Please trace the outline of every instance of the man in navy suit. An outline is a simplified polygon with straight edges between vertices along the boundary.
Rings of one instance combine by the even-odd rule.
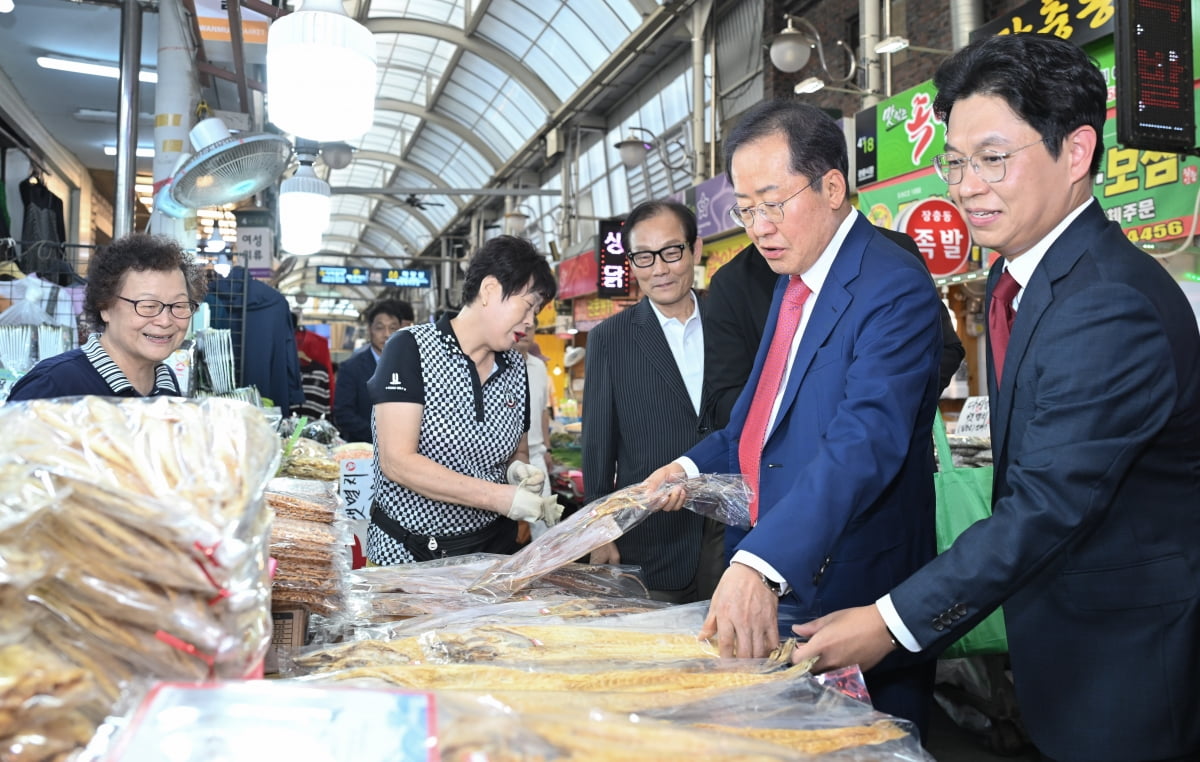
[[[931,429],[939,388],[942,304],[924,264],[882,235],[848,202],[846,141],[840,127],[820,109],[786,99],[763,103],[749,110],[725,141],[725,155],[736,201],[731,214],[780,278],[754,367],[726,428],[707,437],[679,459],[648,476],[648,488],[679,474],[741,472],[757,490],[757,516],[749,532],[726,528],[726,546],[732,562],[721,578],[700,636],[717,636],[722,656],[763,657],[779,643],[779,625],[808,620],[849,605],[868,604],[932,558],[935,551]],[[876,708],[925,724],[932,694],[933,662],[895,659],[865,675]],[[682,491],[674,490],[664,503],[667,511],[682,504]],[[809,292],[798,307],[784,306],[796,289]]]
[[[1200,338],[1193,313],[1178,286],[1159,263],[1132,245],[1091,196],[1101,156],[1107,94],[1105,78],[1081,49],[1053,37],[1014,35],[981,40],[957,52],[937,71],[935,112],[947,122],[946,151],[934,163],[968,222],[975,242],[1002,254],[988,281],[989,388],[994,465],[993,516],[970,527],[939,557],[872,605],[831,614],[796,631],[812,638],[798,655],[820,654],[820,669],[856,662],[867,667],[893,650],[937,653],[1003,603],[1016,695],[1027,730],[1046,759],[1087,761],[1200,760]]]

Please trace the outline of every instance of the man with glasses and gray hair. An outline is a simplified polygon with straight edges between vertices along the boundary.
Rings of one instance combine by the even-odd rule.
[[[640,302],[603,322],[589,334],[582,429],[582,463],[586,498],[590,501],[642,480],[655,468],[684,452],[704,436],[699,417],[704,375],[704,348],[701,305],[693,289],[694,267],[701,262],[702,247],[694,214],[686,207],[673,201],[650,201],[637,206],[626,219],[623,234],[631,271],[645,297]],[[723,569],[722,525],[689,512],[657,513],[613,543],[594,551],[592,562],[638,564],[653,598],[681,604],[709,598]]]
[[[780,629],[846,606],[869,603],[934,556],[934,495],[932,479],[931,428],[939,390],[942,303],[923,263],[885,237],[849,204],[847,147],[841,128],[823,111],[788,98],[762,103],[747,112],[725,141],[725,157],[737,204],[729,212],[780,277],[753,370],[727,425],[645,480],[653,488],[672,475],[740,471],[755,490],[749,531],[727,527],[725,538],[731,561],[718,586],[700,636],[717,636],[722,657],[762,658],[780,643]],[[898,656],[865,675],[876,708],[926,726],[932,696],[934,663]],[[682,506],[682,491],[676,488],[665,502],[667,511]]]

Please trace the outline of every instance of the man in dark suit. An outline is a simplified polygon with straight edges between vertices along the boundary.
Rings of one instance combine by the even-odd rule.
[[[751,108],[726,139],[725,155],[737,205],[730,211],[774,271],[780,274],[763,339],[745,390],[733,408],[729,425],[646,479],[649,488],[682,473],[740,471],[757,491],[749,532],[726,528],[726,542],[733,561],[722,576],[700,636],[717,635],[722,656],[762,657],[779,643],[779,622],[805,621],[845,606],[871,602],[934,556],[934,503],[930,434],[938,391],[942,305],[925,266],[881,234],[848,202],[846,142],[839,126],[821,110],[786,98]],[[897,658],[865,675],[875,707],[924,725],[932,697],[934,663],[909,664]],[[665,501],[666,511],[682,505],[682,492],[675,489]]]
[[[366,383],[374,373],[381,353],[388,338],[396,331],[413,324],[414,312],[411,304],[402,300],[383,299],[370,305],[363,316],[367,325],[369,344],[357,352],[339,366],[336,378],[333,413],[333,419],[343,439],[347,441],[373,442],[371,425],[372,405]]]
[[[705,346],[705,387],[701,416],[703,423],[713,430],[724,428],[728,423],[733,406],[745,385],[766,325],[773,292],[779,278],[752,243],[718,269],[711,279],[706,297]],[[941,321],[943,340],[939,370],[939,389],[944,391],[956,373],[965,355],[948,309],[944,309]],[[878,231],[922,261],[923,255],[911,237],[903,233],[876,226]]]
[[[634,306],[602,322],[589,334],[582,427],[582,466],[586,499],[593,500],[642,480],[657,466],[680,455],[704,435],[698,422],[704,371],[703,333],[700,304],[692,288],[695,267],[703,252],[694,215],[684,205],[668,201],[652,201],[637,206],[625,221],[624,236],[631,268],[644,298]],[[639,564],[653,598],[681,603],[708,599],[723,568],[722,525],[689,512],[656,513],[613,543],[592,553],[592,562]]]
[[[1105,78],[1081,49],[1053,37],[1014,35],[983,39],[959,51],[938,69],[935,112],[947,122],[946,150],[934,163],[967,220],[975,242],[1001,253],[988,286],[989,391],[994,462],[993,516],[968,528],[945,553],[872,605],[833,614],[797,631],[812,637],[801,654],[821,653],[821,668],[870,663],[899,648],[936,653],[1003,603],[1017,700],[1031,738],[1048,759],[1089,761],[1200,760],[1200,333],[1182,291],[1159,263],[1132,245],[1091,196],[1101,156],[1107,94]]]

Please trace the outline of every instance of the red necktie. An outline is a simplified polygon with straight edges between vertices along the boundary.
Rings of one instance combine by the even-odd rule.
[[[998,280],[993,290],[989,306],[988,325],[988,338],[992,353],[996,379],[999,384],[1003,370],[1007,347],[1015,314],[1012,305],[1013,299],[1022,288],[1006,269]]]
[[[776,320],[775,329],[744,425],[738,449],[740,469],[753,491],[750,507],[750,521],[752,526],[757,523],[759,504],[759,477],[761,457],[773,406],[786,370],[788,355],[800,321],[804,304],[811,291],[798,276],[791,276]]]

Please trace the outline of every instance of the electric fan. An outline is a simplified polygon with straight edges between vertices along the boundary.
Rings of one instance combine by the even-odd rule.
[[[190,137],[196,152],[173,175],[169,187],[173,200],[182,206],[191,209],[221,206],[242,200],[273,184],[288,166],[292,153],[291,143],[283,136],[266,133],[243,133],[233,137],[219,118],[211,117],[201,121],[191,130]]]

